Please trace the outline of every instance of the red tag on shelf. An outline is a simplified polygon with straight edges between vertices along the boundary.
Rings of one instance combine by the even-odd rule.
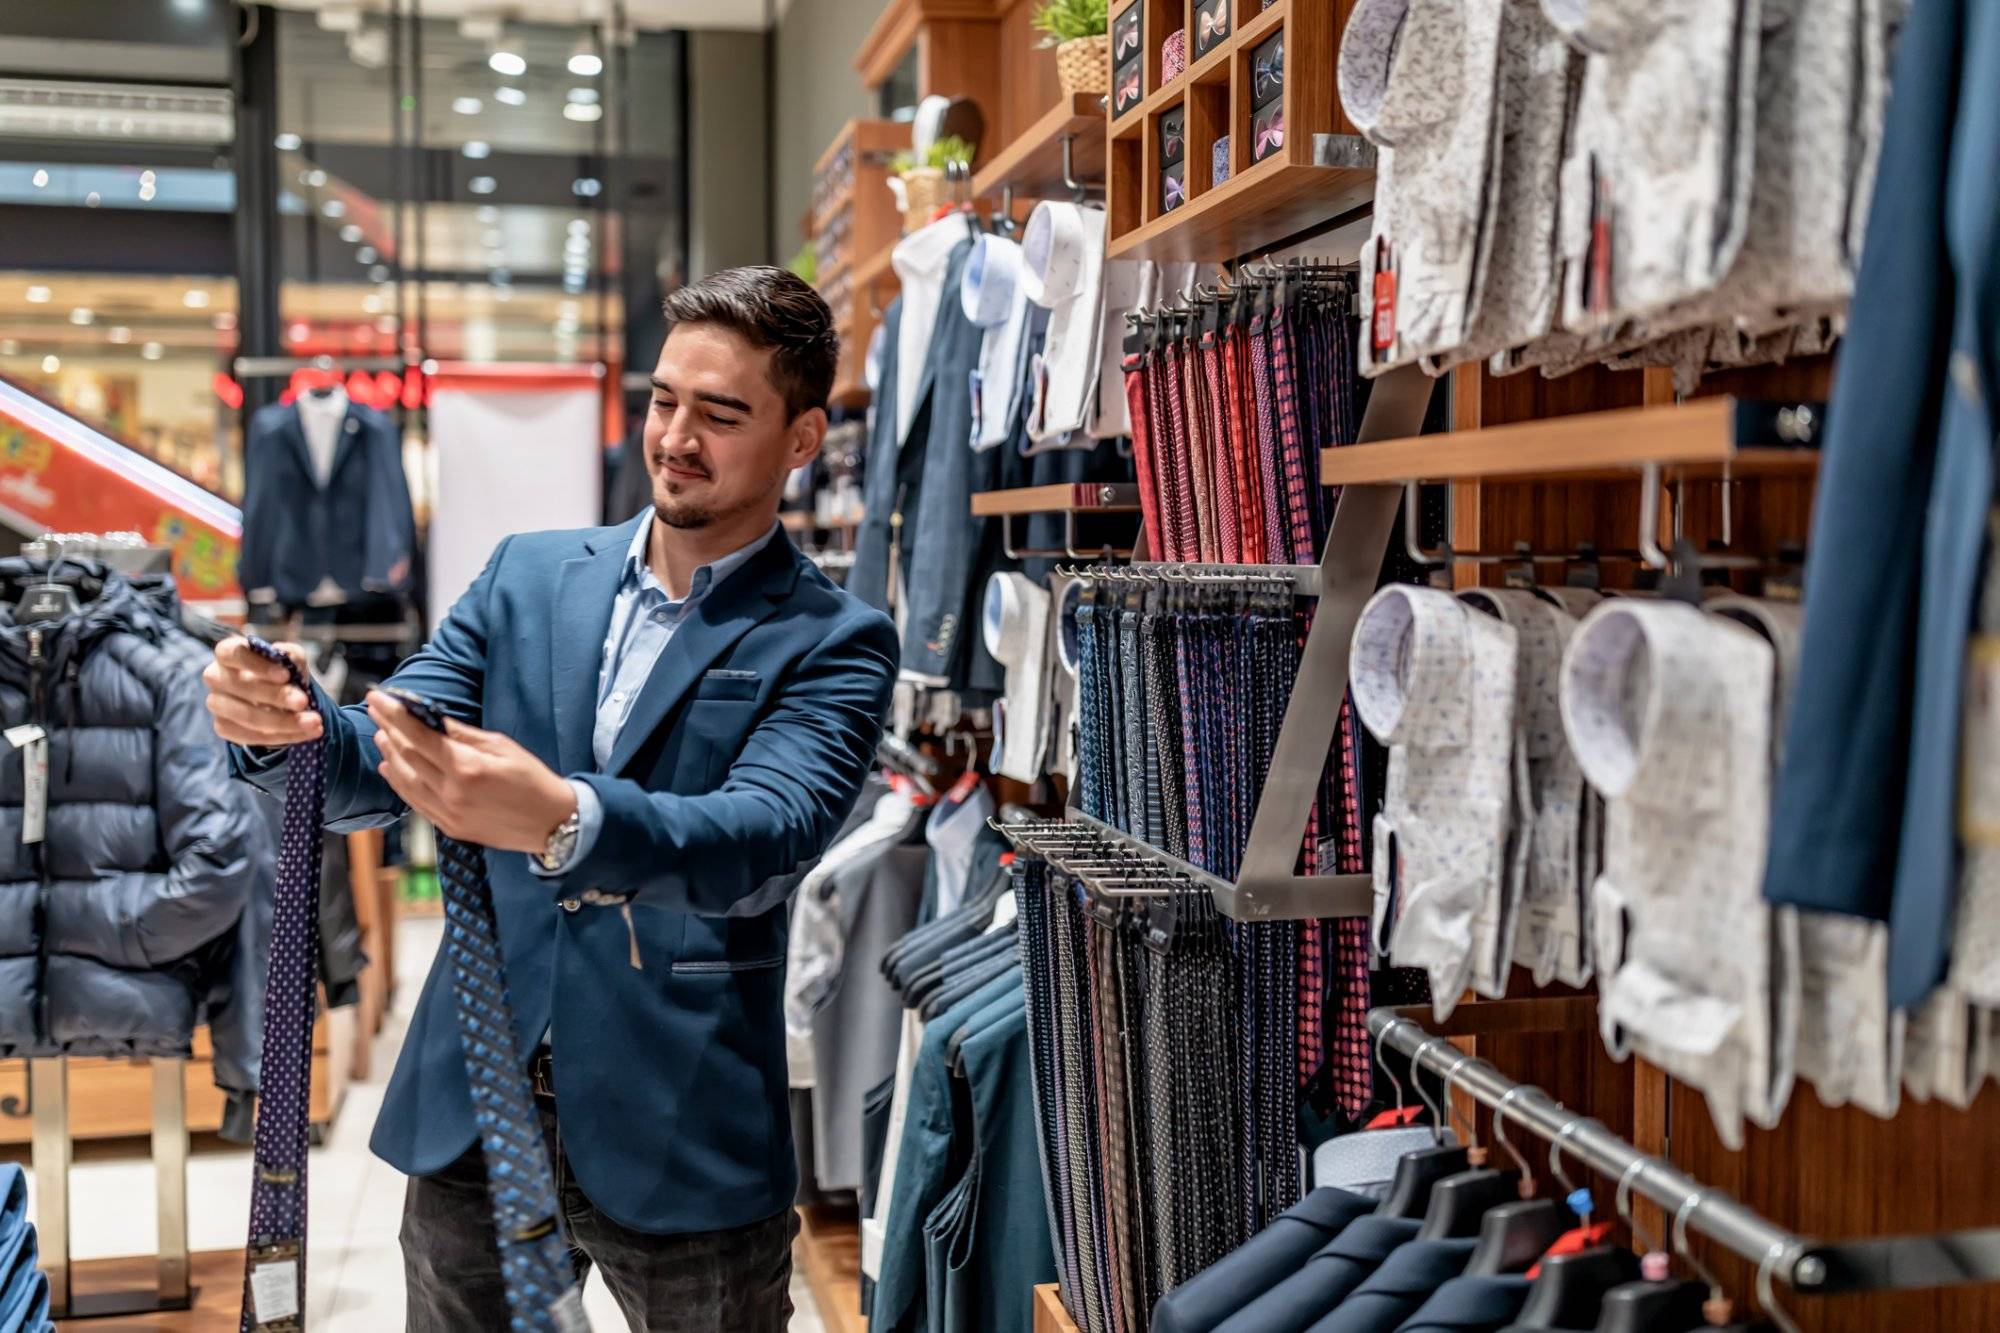
[[[1406,1127],[1413,1124],[1422,1111],[1421,1106],[1406,1106],[1383,1111],[1368,1121],[1364,1128],[1369,1130]]]
[[[1378,354],[1386,353],[1394,344],[1396,336],[1395,297],[1396,277],[1386,261],[1387,246],[1385,242],[1377,256],[1377,267],[1373,284],[1373,315],[1371,323],[1371,339],[1373,350]]]

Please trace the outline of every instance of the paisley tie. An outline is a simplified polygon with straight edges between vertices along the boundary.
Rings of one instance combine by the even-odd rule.
[[[325,783],[323,738],[291,748],[266,984],[260,1087],[256,1108],[253,1185],[241,1330],[277,1333],[301,1328],[305,1276],[306,1164],[319,923],[321,844]],[[300,668],[270,644],[251,638],[252,650],[289,670],[293,684],[317,700]]]

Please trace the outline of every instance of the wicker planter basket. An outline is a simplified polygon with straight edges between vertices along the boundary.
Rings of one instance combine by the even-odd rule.
[[[1108,33],[1061,42],[1055,48],[1059,84],[1065,97],[1081,94],[1107,94],[1111,88],[1111,47]]]
[[[905,172],[902,177],[906,193],[906,204],[904,218],[904,233],[914,232],[927,224],[932,214],[945,200],[945,174],[943,169],[934,167],[914,167]]]

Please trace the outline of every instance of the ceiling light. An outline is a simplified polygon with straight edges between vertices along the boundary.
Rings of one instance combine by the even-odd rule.
[[[25,294],[26,300],[31,303],[47,303],[51,298],[51,291],[49,287],[42,285],[34,285],[27,288]]]
[[[388,267],[378,264],[369,269],[368,277],[371,282],[381,283],[388,281],[390,276]]]
[[[581,104],[596,104],[599,100],[599,93],[595,88],[583,87],[573,87],[567,90],[567,102]]]
[[[141,353],[143,358],[149,360],[158,360],[163,356],[164,350],[163,346],[158,342],[149,341],[142,346]]]
[[[303,183],[312,188],[322,188],[327,182],[327,174],[323,169],[313,168],[301,174],[300,178]]]
[[[493,193],[497,188],[497,181],[492,176],[476,176],[467,182],[467,188],[471,193],[484,195]]]
[[[452,108],[456,113],[464,115],[477,115],[483,110],[483,104],[480,98],[468,96],[461,96],[454,99],[452,103]]]
[[[0,341],[0,355],[12,356],[19,353],[19,344],[17,340],[9,338]]]
[[[526,73],[527,63],[518,52],[503,48],[495,51],[489,56],[488,65],[495,72],[506,77],[518,77]]]
[[[589,219],[579,217],[572,219],[568,222],[566,230],[571,236],[587,235],[590,229]]]
[[[563,116],[575,122],[595,122],[602,118],[603,113],[602,106],[570,103],[563,108]]]
[[[101,205],[101,194],[96,191],[89,191],[85,197],[85,203],[87,207],[95,208]]]
[[[71,323],[80,326],[88,326],[94,321],[94,314],[90,309],[83,307],[78,307],[71,310],[69,318]]]
[[[372,294],[362,298],[361,307],[365,314],[375,315],[381,313],[383,306],[380,298]]]
[[[337,219],[345,215],[346,211],[344,202],[338,199],[329,199],[322,204],[321,211],[324,216]]]
[[[107,330],[107,340],[113,344],[122,345],[129,343],[131,339],[131,330],[124,326],[114,326]]]
[[[311,335],[310,325],[302,321],[292,323],[287,331],[290,342],[298,343],[306,341]]]
[[[355,258],[358,263],[365,265],[375,264],[379,256],[374,247],[368,246],[362,246],[355,251]]]
[[[206,309],[210,303],[210,295],[205,289],[190,289],[183,295],[183,304],[190,309]]]
[[[302,141],[299,135],[287,132],[278,134],[273,141],[275,149],[284,152],[297,151],[302,145]],[[158,346],[158,344],[148,344],[148,346]]]
[[[144,169],[140,174],[139,180],[142,186],[148,186],[156,184],[157,180],[156,173],[150,169]]]
[[[572,183],[572,193],[580,197],[594,197],[600,194],[603,185],[598,179],[591,177],[576,178]]]
[[[55,354],[49,354],[44,357],[41,363],[41,368],[44,373],[52,375],[58,372],[61,365],[60,360]]]
[[[37,169],[32,176],[33,185],[37,188],[44,188],[48,185],[50,177],[46,169]]]
[[[482,205],[476,211],[475,216],[480,223],[491,224],[499,219],[499,210],[491,205]]]
[[[486,159],[490,154],[491,149],[489,144],[482,140],[471,140],[464,144],[461,151],[466,158],[476,160]]]
[[[142,183],[138,190],[138,198],[143,202],[149,202],[156,197],[157,189],[153,183]]]
[[[587,253],[590,248],[590,241],[586,235],[579,233],[571,233],[564,242],[565,252],[579,255]]]
[[[566,68],[572,73],[580,77],[595,77],[602,72],[603,60],[594,48],[588,36],[578,38],[578,42],[568,59]]]
[[[363,238],[363,230],[358,224],[348,223],[341,228],[339,234],[341,240],[350,244],[359,243]]]
[[[495,100],[503,104],[516,107],[524,105],[528,100],[525,91],[519,88],[511,86],[501,86],[496,89],[493,95]]]

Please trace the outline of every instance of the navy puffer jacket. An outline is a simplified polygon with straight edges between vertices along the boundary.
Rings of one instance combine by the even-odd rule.
[[[42,578],[45,563],[0,559],[0,726],[40,723],[49,736],[47,835],[39,844],[23,844],[23,750],[0,744],[0,1057],[62,1055],[185,1056],[204,1001],[233,962],[235,932],[249,893],[250,813],[231,791],[225,754],[204,706],[203,688],[184,645],[124,577],[70,560],[60,575],[82,602],[77,615],[36,624],[15,621],[23,587]]]

